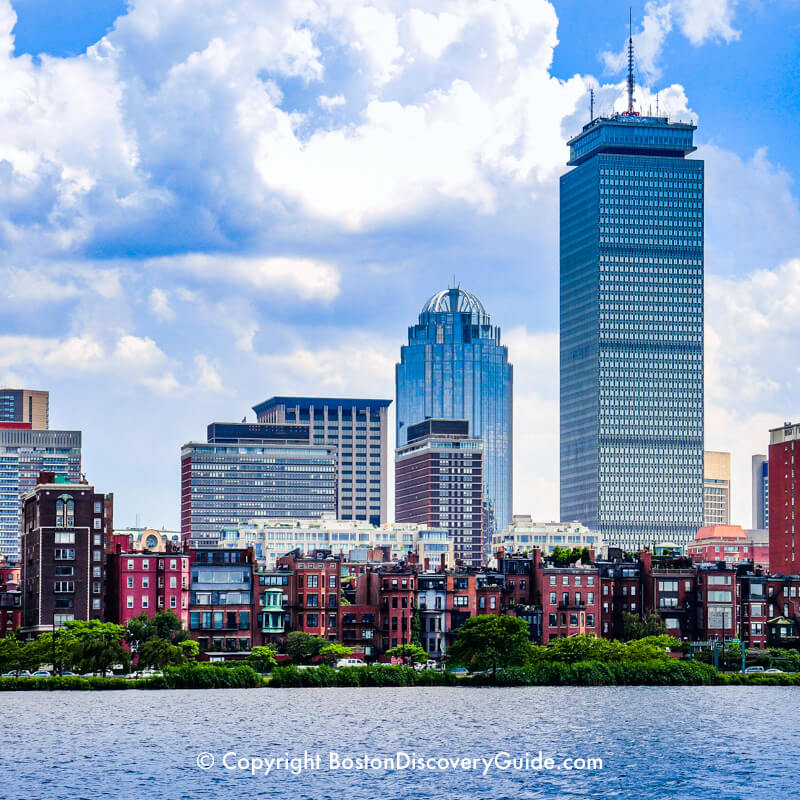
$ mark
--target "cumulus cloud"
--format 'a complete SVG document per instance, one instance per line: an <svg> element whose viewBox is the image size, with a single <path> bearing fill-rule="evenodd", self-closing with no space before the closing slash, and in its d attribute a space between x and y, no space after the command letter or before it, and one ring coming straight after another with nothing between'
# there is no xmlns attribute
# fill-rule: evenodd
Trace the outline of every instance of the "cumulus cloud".
<svg viewBox="0 0 800 800"><path fill-rule="evenodd" d="M205 355L199 354L195 357L194 362L198 372L197 384L197 388L201 391L216 393L224 392L224 383L217 369Z"/></svg>
<svg viewBox="0 0 800 800"><path fill-rule="evenodd" d="M149 307L154 316L160 320L167 321L174 319L175 313L170 304L168 293L163 289L156 287L151 290L149 297Z"/></svg>
<svg viewBox="0 0 800 800"><path fill-rule="evenodd" d="M694 45L698 46L708 41L732 42L740 37L740 31L733 28L733 20L738 0L650 0L646 5L641 27L633 36L637 69L649 80L658 80L661 76L660 61L666 39L676 23L683 35ZM627 42L619 51L602 53L606 68L614 74L627 66Z"/></svg>

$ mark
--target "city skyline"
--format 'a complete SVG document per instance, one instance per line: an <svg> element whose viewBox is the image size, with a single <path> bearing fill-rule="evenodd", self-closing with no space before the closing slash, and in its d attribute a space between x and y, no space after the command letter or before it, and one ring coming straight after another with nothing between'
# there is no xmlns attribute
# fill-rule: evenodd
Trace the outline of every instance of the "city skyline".
<svg viewBox="0 0 800 800"><path fill-rule="evenodd" d="M35 4L2 4L2 28L12 36L2 56L10 87L34 87L13 93L3 127L10 170L2 297L5 326L0 344L0 384L48 389L53 396L52 428L84 431L84 470L92 481L117 489L119 523L178 527L176 449L214 419L240 419L256 399L278 394L390 397L397 343L423 298L455 278L480 297L502 329L516 369L515 511L557 517L557 179L564 170L566 143L588 119L590 85L595 87L597 114L625 106L624 74L617 62L627 35L627 15L619 9L563 3L494 4L491 11L451 8L453 27L437 12L397 3L372 18L355 4L343 19L327 9L311 26L277 4L269 17L252 3L247 27L211 3L203 20L177 14L146 30L141 2L117 20L106 41L84 56L126 10L110 2L100 27L37 24ZM796 16L783 1L770 4L770 13L725 3L704 19L691 17L684 2L660 2L650 12L634 2L634 37L637 47L637 103L698 123L698 157L706 160L706 263L707 281L706 448L732 452L733 523L749 520L750 457L767 449L766 430L791 418L800 378L791 355L800 330L792 301L800 281L800 217L795 150L797 76L779 66L797 60ZM99 152L87 149L85 129L101 131ZM309 48L291 49L288 32L297 28ZM234 40L243 44L239 61L221 57ZM374 30L386 30L388 45L370 49ZM283 163L263 160L271 146ZM176 120L204 120L186 130ZM256 32L273 30L268 46ZM362 50L335 36L338 29Z"/></svg>

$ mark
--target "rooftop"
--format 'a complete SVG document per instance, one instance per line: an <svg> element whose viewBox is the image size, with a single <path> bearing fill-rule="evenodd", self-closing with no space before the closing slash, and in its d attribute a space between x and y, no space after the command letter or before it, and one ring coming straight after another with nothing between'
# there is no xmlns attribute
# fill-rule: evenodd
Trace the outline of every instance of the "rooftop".
<svg viewBox="0 0 800 800"><path fill-rule="evenodd" d="M361 410L368 408L384 408L389 406L393 400L379 399L347 398L276 396L253 406L253 411L258 415L267 410L280 406L285 406L293 408L298 406L304 411L311 407L320 408L324 406L333 407L354 408Z"/></svg>
<svg viewBox="0 0 800 800"><path fill-rule="evenodd" d="M473 294L458 287L440 291L431 296L421 310L421 314L432 313L477 313L485 316L487 313L481 301Z"/></svg>

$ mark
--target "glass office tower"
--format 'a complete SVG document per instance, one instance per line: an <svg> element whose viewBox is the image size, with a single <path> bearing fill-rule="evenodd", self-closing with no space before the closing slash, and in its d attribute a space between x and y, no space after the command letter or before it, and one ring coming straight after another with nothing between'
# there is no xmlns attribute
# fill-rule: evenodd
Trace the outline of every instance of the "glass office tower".
<svg viewBox="0 0 800 800"><path fill-rule="evenodd" d="M560 190L560 426L561 519L579 521L602 534L608 545L631 548L656 541L689 542L703 522L703 161L685 158L693 150L693 125L627 113L592 120L570 143L572 170L562 176Z"/></svg>
<svg viewBox="0 0 800 800"><path fill-rule="evenodd" d="M401 347L401 361L396 366L397 424L397 448L406 445L408 427L429 418L469 420L470 435L483 441L484 453L484 552L488 553L492 533L510 524L512 507L512 401L513 367L509 364L507 348L500 343L500 328L495 326L478 298L458 287L438 292L430 298L421 311L418 324L409 327L408 345Z"/></svg>

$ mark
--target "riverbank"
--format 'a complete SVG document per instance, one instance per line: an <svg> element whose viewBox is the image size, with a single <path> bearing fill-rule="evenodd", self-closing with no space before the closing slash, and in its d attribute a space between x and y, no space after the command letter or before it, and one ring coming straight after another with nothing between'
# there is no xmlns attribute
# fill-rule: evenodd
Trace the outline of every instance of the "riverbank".
<svg viewBox="0 0 800 800"><path fill-rule="evenodd" d="M48 691L77 690L81 691L246 688L281 688L433 687L614 686L800 686L800 674L741 674L719 672L711 666L694 661L662 660L646 662L612 662L585 661L573 663L547 662L497 671L496 675L489 673L461 675L435 670L415 670L411 667L382 665L336 669L326 665L299 669L293 665L278 667L265 679L249 666L222 667L210 664L165 668L163 674L140 680L111 677L0 678L0 691Z"/></svg>

